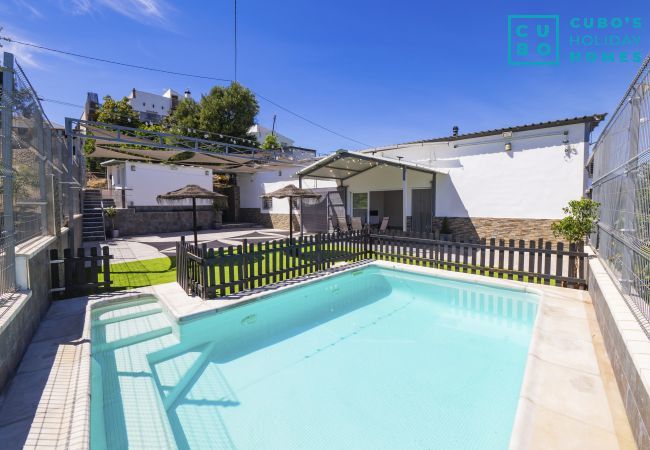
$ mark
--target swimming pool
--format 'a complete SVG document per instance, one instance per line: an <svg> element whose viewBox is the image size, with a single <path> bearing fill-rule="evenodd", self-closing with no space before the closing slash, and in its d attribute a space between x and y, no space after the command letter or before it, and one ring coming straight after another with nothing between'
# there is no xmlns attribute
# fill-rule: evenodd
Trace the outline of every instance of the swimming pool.
<svg viewBox="0 0 650 450"><path fill-rule="evenodd" d="M443 448L466 449L508 448L539 296L527 292L452 280L371 265L296 287L248 303L178 325L167 317L153 297L92 310L91 422L91 447L96 448L301 448Z"/></svg>

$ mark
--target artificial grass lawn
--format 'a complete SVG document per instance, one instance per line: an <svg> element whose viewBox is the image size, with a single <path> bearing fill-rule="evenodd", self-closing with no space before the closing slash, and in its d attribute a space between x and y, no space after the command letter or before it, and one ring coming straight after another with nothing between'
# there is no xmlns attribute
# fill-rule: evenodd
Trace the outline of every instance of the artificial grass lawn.
<svg viewBox="0 0 650 450"><path fill-rule="evenodd" d="M176 257L164 257L154 259L112 264L111 269L112 289L128 289L167 283L176 281ZM283 265L286 269L289 265L289 259L293 260L292 266L304 264L301 258L288 256L282 251L277 250L275 254L271 253L271 258L275 260L271 269L279 267L279 259L283 258ZM448 265L442 265L440 269L466 273L477 273L478 266L474 271L463 268L459 269ZM261 274L266 274L266 264L253 264L253 271L252 276L258 276L261 268ZM227 283L238 279L237 274L231 274L229 268L225 268L223 282ZM541 282L536 277L530 281L528 276L513 275L513 279L517 281L521 279L525 282ZM409 262L404 259L405 263L428 267L434 267L429 262L415 261ZM493 277L507 279L507 274L493 273ZM256 288L265 283L265 280L257 280L253 283ZM385 258L389 261L398 261L402 258L396 257ZM556 280L550 280L550 285L556 285ZM489 276L489 272L482 274ZM100 273L100 282L102 277Z"/></svg>
<svg viewBox="0 0 650 450"><path fill-rule="evenodd" d="M111 271L112 289L128 289L167 283L176 281L176 257L164 257L154 259L133 261L114 264L110 266ZM99 281L103 281L102 273Z"/></svg>

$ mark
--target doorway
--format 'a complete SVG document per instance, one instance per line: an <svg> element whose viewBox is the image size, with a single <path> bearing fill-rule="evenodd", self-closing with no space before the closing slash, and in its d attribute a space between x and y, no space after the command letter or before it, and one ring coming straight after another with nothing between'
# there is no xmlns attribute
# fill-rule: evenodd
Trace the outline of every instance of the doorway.
<svg viewBox="0 0 650 450"><path fill-rule="evenodd" d="M412 231L430 233L432 230L432 189L412 189Z"/></svg>

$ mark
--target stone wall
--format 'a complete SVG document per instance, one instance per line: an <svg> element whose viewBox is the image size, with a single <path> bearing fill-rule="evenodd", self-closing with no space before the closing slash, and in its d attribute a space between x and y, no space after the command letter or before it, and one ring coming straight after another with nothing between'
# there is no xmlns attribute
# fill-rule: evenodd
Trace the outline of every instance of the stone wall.
<svg viewBox="0 0 650 450"><path fill-rule="evenodd" d="M240 208L240 218L242 222L256 223L268 228L282 229L287 230L289 229L289 214L276 214L262 213L259 208ZM300 213L295 210L292 216L293 220L293 230L299 230L300 226Z"/></svg>
<svg viewBox="0 0 650 450"><path fill-rule="evenodd" d="M639 449L650 449L650 396L647 389L650 379L650 363L648 357L650 346L646 333L636 319L599 260L591 257L589 263L588 285L597 319L618 386L632 431Z"/></svg>
<svg viewBox="0 0 650 450"><path fill-rule="evenodd" d="M119 231L119 236L165 233L192 230L193 225L192 208L187 206L153 206L149 207L136 207L121 209L117 209L117 214L114 220L114 228ZM212 206L197 206L197 226L198 230L214 229L221 224L221 215L216 213Z"/></svg>
<svg viewBox="0 0 650 450"><path fill-rule="evenodd" d="M555 221L550 219L526 219L504 218L482 218L448 217L449 228L454 236L462 240L478 240L482 238L511 239L537 240L540 238L551 241L558 240L553 235L551 229L551 224ZM439 232L443 217L433 217L433 230Z"/></svg>
<svg viewBox="0 0 650 450"><path fill-rule="evenodd" d="M59 244L58 239L33 252L29 257L28 263L28 275L30 291L15 294L13 299L5 304L0 319L0 391L13 374L21 359L50 303L50 290L51 286L50 276L49 249L58 248ZM17 248L17 254L21 250Z"/></svg>

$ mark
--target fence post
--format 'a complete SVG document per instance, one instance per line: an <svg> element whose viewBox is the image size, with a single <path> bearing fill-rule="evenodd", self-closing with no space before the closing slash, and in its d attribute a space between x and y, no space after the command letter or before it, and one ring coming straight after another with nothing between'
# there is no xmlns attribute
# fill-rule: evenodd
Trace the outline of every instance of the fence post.
<svg viewBox="0 0 650 450"><path fill-rule="evenodd" d="M102 246L103 271L104 281L104 287L109 290L111 286L110 261L109 246Z"/></svg>
<svg viewBox="0 0 650 450"><path fill-rule="evenodd" d="M208 274L206 258L207 250L207 244L203 243L201 246L201 255L200 253L201 261L201 272L200 277L201 277L200 281L201 285L201 298L207 299L207 292Z"/></svg>
<svg viewBox="0 0 650 450"><path fill-rule="evenodd" d="M316 272L322 270L322 233L319 233L316 235L315 250Z"/></svg>
<svg viewBox="0 0 650 450"><path fill-rule="evenodd" d="M2 90L2 168L0 174L3 178L3 229L0 238L4 238L4 245L5 259L9 267L3 281L2 291L11 291L15 285L15 235L13 203L14 184L13 171L12 130L12 101L14 86L14 55L5 51L3 65Z"/></svg>

